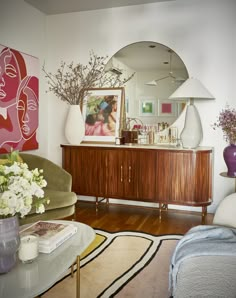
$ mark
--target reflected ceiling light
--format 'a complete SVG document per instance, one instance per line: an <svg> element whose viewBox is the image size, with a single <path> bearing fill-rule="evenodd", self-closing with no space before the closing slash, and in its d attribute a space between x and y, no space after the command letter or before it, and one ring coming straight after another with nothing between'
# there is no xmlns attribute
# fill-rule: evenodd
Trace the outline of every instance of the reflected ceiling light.
<svg viewBox="0 0 236 298"><path fill-rule="evenodd" d="M157 86L157 82L154 80L151 81L144 84L146 85L153 86Z"/></svg>
<svg viewBox="0 0 236 298"><path fill-rule="evenodd" d="M185 81L185 79L181 77L176 77L173 75L172 66L172 59L173 51L170 49L168 49L169 54L170 54L169 58L169 62L164 62L164 64L169 64L170 66L169 72L168 75L164 76L160 78L158 78L149 82L145 83L145 85L153 86L157 86L157 83L162 80L169 78L171 78L175 81L173 82L181 82Z"/></svg>
<svg viewBox="0 0 236 298"><path fill-rule="evenodd" d="M214 99L213 95L212 95L198 79L193 78L189 78L177 89L175 91L168 99L175 100L190 99L190 103L187 107L184 127L180 135L181 142L184 148L194 148L198 147L203 137L202 126L199 114L195 105L194 104L194 99Z"/></svg>

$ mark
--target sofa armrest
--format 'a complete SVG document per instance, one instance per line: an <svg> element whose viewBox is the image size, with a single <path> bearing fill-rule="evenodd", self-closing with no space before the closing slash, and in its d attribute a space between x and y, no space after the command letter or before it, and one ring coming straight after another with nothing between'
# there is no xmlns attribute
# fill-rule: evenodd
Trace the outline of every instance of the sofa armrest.
<svg viewBox="0 0 236 298"><path fill-rule="evenodd" d="M215 225L226 226L236 228L236 219L235 215L236 205L236 193L232 193L224 198L219 204L216 210L213 220L213 224Z"/></svg>
<svg viewBox="0 0 236 298"><path fill-rule="evenodd" d="M66 171L61 167L49 160L45 158L36 155L30 154L20 153L20 155L25 163L27 163L30 169L38 168L39 169L43 169L43 175L45 179L47 182L47 188L49 189L53 189L61 191L71 191L72 183L72 178L71 174Z"/></svg>

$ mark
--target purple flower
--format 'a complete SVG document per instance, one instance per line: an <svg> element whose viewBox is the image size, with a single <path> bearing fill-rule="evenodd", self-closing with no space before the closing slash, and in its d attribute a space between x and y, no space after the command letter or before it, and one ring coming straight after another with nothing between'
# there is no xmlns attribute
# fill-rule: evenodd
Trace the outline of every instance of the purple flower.
<svg viewBox="0 0 236 298"><path fill-rule="evenodd" d="M221 111L218 117L216 122L213 125L213 129L219 128L219 126L222 130L224 135L224 139L231 144L236 144L236 110L233 108L229 108L227 105L226 108Z"/></svg>

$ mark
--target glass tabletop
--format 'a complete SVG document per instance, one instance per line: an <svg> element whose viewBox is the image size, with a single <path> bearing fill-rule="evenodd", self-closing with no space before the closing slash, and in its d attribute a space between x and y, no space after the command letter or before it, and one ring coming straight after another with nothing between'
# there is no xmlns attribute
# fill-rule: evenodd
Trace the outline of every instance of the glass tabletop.
<svg viewBox="0 0 236 298"><path fill-rule="evenodd" d="M76 257L82 253L95 238L95 231L87 225L73 221L69 221L78 227L78 231L69 239L51 253L47 254L40 253L37 259L29 264L24 264L18 259L15 267L8 273L0 275L0 298L26 298L35 297L47 290L59 280L67 271L70 266L76 261ZM68 223L68 221L56 220L55 222Z"/></svg>

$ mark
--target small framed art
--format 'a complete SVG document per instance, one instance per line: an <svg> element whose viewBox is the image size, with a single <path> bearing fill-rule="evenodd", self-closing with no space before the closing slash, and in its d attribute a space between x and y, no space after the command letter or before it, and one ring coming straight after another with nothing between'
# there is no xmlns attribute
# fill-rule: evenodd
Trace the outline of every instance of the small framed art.
<svg viewBox="0 0 236 298"><path fill-rule="evenodd" d="M172 102L174 101L166 100L158 100L158 116L167 117L172 117L176 115L176 103Z"/></svg>
<svg viewBox="0 0 236 298"><path fill-rule="evenodd" d="M139 115L142 116L154 116L155 114L155 102L156 101L152 100L146 99L148 100L140 100L139 107Z"/></svg>
<svg viewBox="0 0 236 298"><path fill-rule="evenodd" d="M95 88L93 89L86 90L86 95L83 100L82 108L82 112L85 123L85 134L84 141L91 142L115 142L115 138L119 137L121 126L121 122L123 121L124 101L124 88Z"/></svg>

